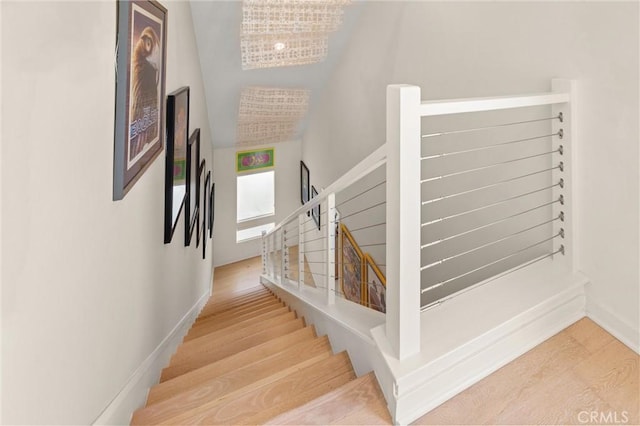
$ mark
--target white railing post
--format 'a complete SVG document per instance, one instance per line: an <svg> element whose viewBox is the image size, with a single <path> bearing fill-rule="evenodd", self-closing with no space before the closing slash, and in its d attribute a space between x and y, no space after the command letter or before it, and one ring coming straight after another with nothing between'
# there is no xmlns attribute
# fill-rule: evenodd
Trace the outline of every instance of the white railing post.
<svg viewBox="0 0 640 426"><path fill-rule="evenodd" d="M302 290L304 287L304 277L305 273L304 260L304 234L305 215L301 213L298 217L298 230L299 234L298 257L298 288Z"/></svg>
<svg viewBox="0 0 640 426"><path fill-rule="evenodd" d="M267 270L267 253L266 240L265 236L267 232L263 230L261 234L262 236L262 274L266 276Z"/></svg>
<svg viewBox="0 0 640 426"><path fill-rule="evenodd" d="M565 215L563 222L555 222L554 229L554 236L563 228L564 237L554 239L553 252L559 251L560 246L564 246L564 255L554 256L554 262L560 262L570 271L574 272L577 264L575 224L575 216L573 212L574 201L576 178L576 119L575 101L576 95L576 81L567 79L552 79L552 91L570 94L570 102L554 104L552 108L552 115L556 116L561 113L563 114L562 123L558 120L553 120L553 134L562 131L562 138L555 138L562 147L562 153L559 157L563 165L562 170L554 170L552 176L554 185L562 179L563 187L555 187L553 194L554 199L563 198L563 203L554 203L553 216L557 217L561 212Z"/></svg>
<svg viewBox="0 0 640 426"><path fill-rule="evenodd" d="M387 90L387 116L386 120L387 152L387 160L386 213L387 217L386 238L387 282L386 335L397 359L403 360L419 352L421 339L420 320L421 278L420 274L421 216L421 152L420 87L405 85L388 85Z"/></svg>
<svg viewBox="0 0 640 426"><path fill-rule="evenodd" d="M335 303L335 234L335 193L330 193L327 197L327 212L325 221L327 230L325 234L327 237L326 242L327 251L326 249L327 263L326 275L327 283L327 303L331 305Z"/></svg>
<svg viewBox="0 0 640 426"><path fill-rule="evenodd" d="M282 227L282 235L281 248L282 252L281 261L281 284L284 284L288 278L288 248L286 242L286 225Z"/></svg>

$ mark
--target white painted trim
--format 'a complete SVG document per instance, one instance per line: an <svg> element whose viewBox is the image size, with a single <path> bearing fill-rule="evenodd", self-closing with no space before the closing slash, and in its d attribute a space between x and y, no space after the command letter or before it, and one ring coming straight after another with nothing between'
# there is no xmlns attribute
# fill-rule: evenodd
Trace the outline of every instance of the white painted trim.
<svg viewBox="0 0 640 426"><path fill-rule="evenodd" d="M621 318L608 308L596 302L593 298L588 295L586 303L586 315L597 324L638 354L640 354L640 330L637 323L635 327L630 323Z"/></svg>
<svg viewBox="0 0 640 426"><path fill-rule="evenodd" d="M473 98L441 100L425 101L421 102L420 111L421 116L431 116L484 111L546 105L568 102L570 101L570 95L566 93L540 93L511 96L480 98Z"/></svg>
<svg viewBox="0 0 640 426"><path fill-rule="evenodd" d="M184 335L195 320L197 316L211 295L211 288L209 288L182 318L171 331L148 357L144 361L131 376L122 389L108 405L92 424L97 425L108 425L129 424L134 411L145 404L150 387L158 383L162 369L167 365L170 358L182 341Z"/></svg>
<svg viewBox="0 0 640 426"><path fill-rule="evenodd" d="M396 422L400 424L408 424L462 391L533 348L586 315L584 288L585 280L581 279L573 286L559 294L508 320L489 331L415 371L405 375L397 380L398 394L395 410Z"/></svg>

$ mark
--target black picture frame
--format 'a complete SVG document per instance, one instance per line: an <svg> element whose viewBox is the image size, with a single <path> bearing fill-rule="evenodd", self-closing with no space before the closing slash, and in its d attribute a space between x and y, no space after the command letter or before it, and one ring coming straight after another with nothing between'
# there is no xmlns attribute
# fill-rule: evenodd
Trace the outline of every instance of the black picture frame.
<svg viewBox="0 0 640 426"><path fill-rule="evenodd" d="M197 228L197 224L199 203L199 188L198 184L199 180L200 148L200 128L194 130L189 140L187 150L186 173L186 188L185 211L185 246L189 246L191 242L194 230Z"/></svg>
<svg viewBox="0 0 640 426"><path fill-rule="evenodd" d="M215 216L215 182L212 182L210 195L209 199L210 203L209 210L209 238L213 238L213 228Z"/></svg>
<svg viewBox="0 0 640 426"><path fill-rule="evenodd" d="M167 42L167 9L155 0L137 0L129 1L119 0L117 4L117 41L115 111L114 130L113 201L121 200L135 184L163 150L165 134L165 93Z"/></svg>
<svg viewBox="0 0 640 426"><path fill-rule="evenodd" d="M206 259L206 245L208 237L210 223L208 211L210 207L210 202L208 198L210 197L211 183L211 172L207 171L204 183L203 197L202 224L202 245L203 251L202 253L203 259Z"/></svg>
<svg viewBox="0 0 640 426"><path fill-rule="evenodd" d="M312 208L311 211L311 215L318 228L318 230L321 230L321 220L320 216L321 206L319 203L317 206ZM314 186L312 184L311 189L311 199L316 198L314 197L318 195L318 193Z"/></svg>
<svg viewBox="0 0 640 426"><path fill-rule="evenodd" d="M300 182L301 198L301 202L303 205L309 201L310 197L310 173L308 168L304 162L300 160Z"/></svg>
<svg viewBox="0 0 640 426"><path fill-rule="evenodd" d="M166 136L167 146L165 160L165 195L164 244L171 242L180 215L183 209L187 193L187 158L189 114L189 87L183 87L169 94L167 98L167 123Z"/></svg>
<svg viewBox="0 0 640 426"><path fill-rule="evenodd" d="M200 246L201 229L203 225L201 219L201 213L202 205L201 198L202 189L204 185L204 178L206 167L206 163L205 159L202 159L199 166L198 171L198 176L196 188L196 191L198 199L197 201L198 209L195 220L196 222L196 227L195 231L196 235L196 248Z"/></svg>

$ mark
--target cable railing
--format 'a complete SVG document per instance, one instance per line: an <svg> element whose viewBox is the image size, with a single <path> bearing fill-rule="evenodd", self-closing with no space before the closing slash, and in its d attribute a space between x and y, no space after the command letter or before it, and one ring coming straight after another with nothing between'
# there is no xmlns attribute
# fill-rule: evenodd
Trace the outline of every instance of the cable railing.
<svg viewBox="0 0 640 426"><path fill-rule="evenodd" d="M263 268L265 277L277 285L321 296L327 309L335 309L337 300L341 299L384 313L385 334L394 356L400 361L421 351L421 314L426 310L534 264L552 259L548 266L573 270L573 158L572 139L575 134L572 109L573 81L553 79L551 92L528 95L437 101L421 101L419 87L393 84L387 88L387 124L386 143L339 179L292 213L268 233L263 234Z"/></svg>
<svg viewBox="0 0 640 426"><path fill-rule="evenodd" d="M386 309L386 282L384 274L386 263L385 239L386 235L386 186L386 154L384 145L355 167L346 175L319 193L306 204L295 211L268 233L263 234L263 271L265 276L282 286L323 295L329 305L339 298L384 313Z"/></svg>

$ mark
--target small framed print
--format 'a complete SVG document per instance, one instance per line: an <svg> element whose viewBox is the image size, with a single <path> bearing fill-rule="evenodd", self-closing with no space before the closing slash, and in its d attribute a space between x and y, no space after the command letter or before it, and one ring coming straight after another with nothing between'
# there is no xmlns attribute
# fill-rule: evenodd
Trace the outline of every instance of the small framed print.
<svg viewBox="0 0 640 426"><path fill-rule="evenodd" d="M311 213L313 219L317 226L318 230L321 230L321 217L320 219L321 206L319 203L316 207L312 208ZM311 191L311 199L316 198L314 197L318 195L318 193L316 189L312 184Z"/></svg>
<svg viewBox="0 0 640 426"><path fill-rule="evenodd" d="M309 170L304 162L300 160L300 180L301 202L303 205L309 201L310 197L310 175Z"/></svg>
<svg viewBox="0 0 640 426"><path fill-rule="evenodd" d="M362 252L353 238L347 227L342 223L340 228L341 240L341 266L342 272L341 289L346 299L359 304L363 304L364 300L363 281L363 263L364 257Z"/></svg>
<svg viewBox="0 0 640 426"><path fill-rule="evenodd" d="M209 208L209 238L212 238L213 234L213 229L215 214L215 182L212 182L209 200L210 203Z"/></svg>
<svg viewBox="0 0 640 426"><path fill-rule="evenodd" d="M364 276L366 284L365 288L366 292L366 305L371 308L380 312L386 313L386 279L381 271L371 256L367 253L364 259Z"/></svg>
<svg viewBox="0 0 640 426"><path fill-rule="evenodd" d="M185 213L185 246L189 246L191 242L194 231L197 227L198 218L199 196L200 189L199 184L200 148L200 129L196 129L191 136L187 147L186 182L186 197L185 204L186 208Z"/></svg>
<svg viewBox="0 0 640 426"><path fill-rule="evenodd" d="M164 243L170 243L173 235L186 198L187 188L187 161L188 137L189 97L189 87L184 87L168 95L167 100L166 158L165 165L165 214Z"/></svg>
<svg viewBox="0 0 640 426"><path fill-rule="evenodd" d="M202 252L203 259L206 259L206 246L210 225L209 215L208 211L210 207L209 196L210 198L211 180L211 172L207 171L204 183L204 187L202 201L202 244L203 254Z"/></svg>
<svg viewBox="0 0 640 426"><path fill-rule="evenodd" d="M195 228L196 240L196 247L199 247L201 234L202 234L201 229L204 225L204 221L200 219L203 213L201 211L203 203L200 197L203 190L202 189L204 186L204 179L206 167L206 161L202 159L198 168L198 175L196 187L196 193L198 198L197 203L198 206L195 220L196 224Z"/></svg>

